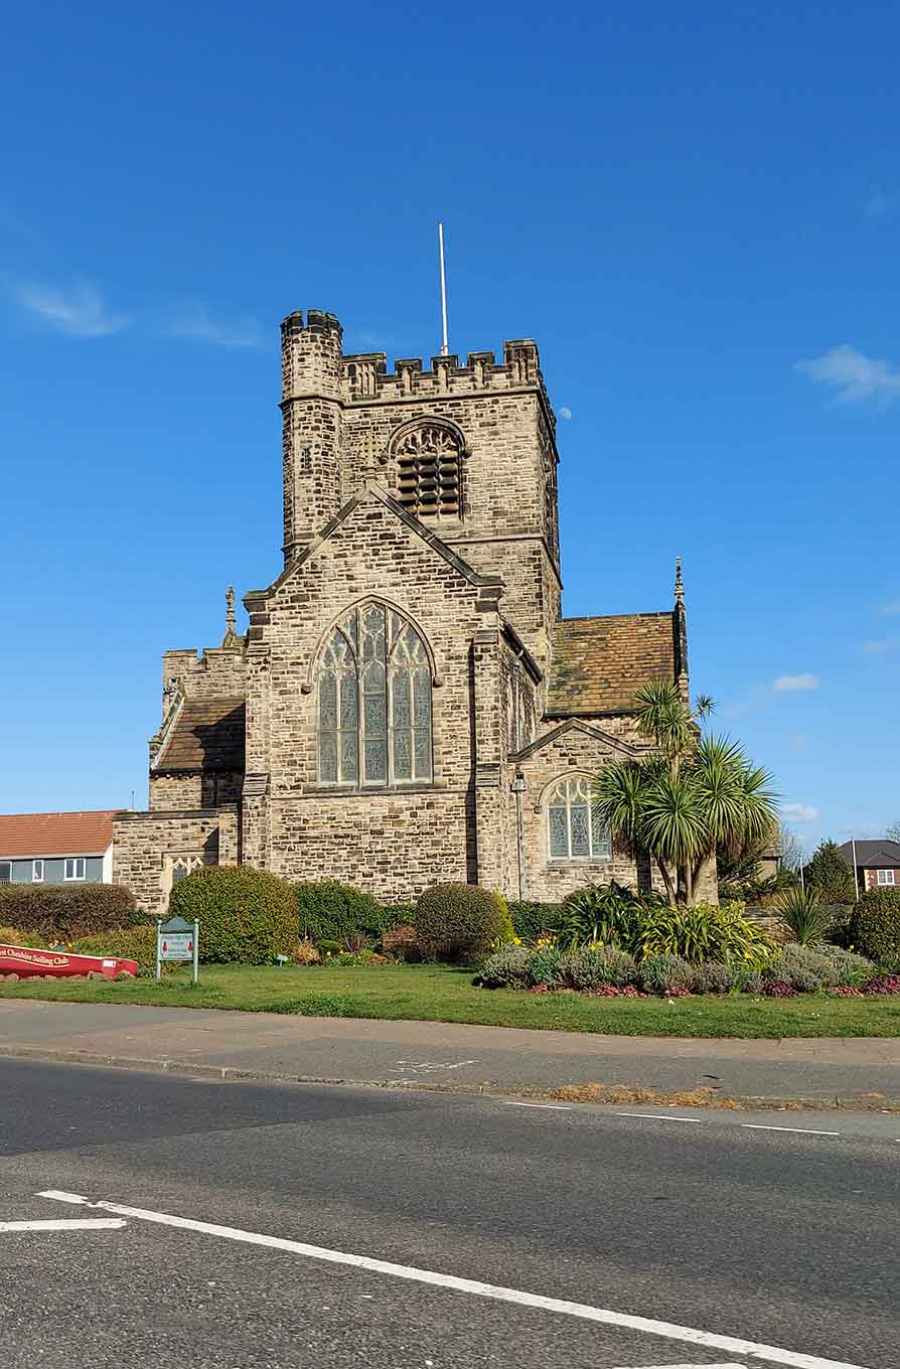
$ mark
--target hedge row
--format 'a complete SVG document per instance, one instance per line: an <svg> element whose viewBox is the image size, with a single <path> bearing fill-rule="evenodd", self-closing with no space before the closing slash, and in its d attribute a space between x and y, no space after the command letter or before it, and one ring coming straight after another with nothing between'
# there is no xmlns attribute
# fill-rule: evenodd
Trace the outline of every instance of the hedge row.
<svg viewBox="0 0 900 1369"><path fill-rule="evenodd" d="M49 939L68 940L147 922L146 915L139 912L131 892L123 885L85 883L76 885L57 885L9 884L0 885L0 925L9 926Z"/></svg>

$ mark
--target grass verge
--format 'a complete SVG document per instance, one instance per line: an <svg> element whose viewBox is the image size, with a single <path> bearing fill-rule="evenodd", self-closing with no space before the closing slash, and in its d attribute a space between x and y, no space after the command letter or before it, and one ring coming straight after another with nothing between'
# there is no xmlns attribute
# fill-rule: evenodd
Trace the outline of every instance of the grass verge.
<svg viewBox="0 0 900 1369"><path fill-rule="evenodd" d="M850 1037L894 1037L900 1035L900 996L845 999L816 994L778 1000L744 995L674 999L598 999L567 993L533 995L519 991L477 989L472 985L470 971L440 965L356 967L288 967L202 966L199 986L193 987L184 972L165 977L160 984L150 979L105 983L97 981L22 981L18 984L0 983L0 999L28 998L65 1002L121 1003L276 1012L298 1015L436 1021L623 1035L756 1038L837 1036Z"/></svg>

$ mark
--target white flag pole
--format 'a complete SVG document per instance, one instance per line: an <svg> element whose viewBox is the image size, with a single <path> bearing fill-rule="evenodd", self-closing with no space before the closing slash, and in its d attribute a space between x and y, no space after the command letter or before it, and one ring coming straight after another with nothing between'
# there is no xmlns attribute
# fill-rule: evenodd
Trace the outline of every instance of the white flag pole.
<svg viewBox="0 0 900 1369"><path fill-rule="evenodd" d="M446 282L445 263L444 232L443 224L441 221L438 226L439 230L439 256L442 324L442 341L439 353L443 356L449 355Z"/></svg>

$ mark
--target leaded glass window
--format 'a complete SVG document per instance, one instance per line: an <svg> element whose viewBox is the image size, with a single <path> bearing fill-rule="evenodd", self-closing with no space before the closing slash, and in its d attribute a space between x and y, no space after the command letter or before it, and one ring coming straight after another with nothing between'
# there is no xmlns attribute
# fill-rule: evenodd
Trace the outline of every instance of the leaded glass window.
<svg viewBox="0 0 900 1369"><path fill-rule="evenodd" d="M612 855L611 840L593 796L590 780L583 776L573 776L559 782L551 791L548 802L549 847L551 859L570 859L577 858L609 861Z"/></svg>
<svg viewBox="0 0 900 1369"><path fill-rule="evenodd" d="M334 629L323 650L318 670L319 778L322 783L354 786L402 784L432 779L431 704L431 673L426 649L420 635L401 615L373 601L354 608Z"/></svg>

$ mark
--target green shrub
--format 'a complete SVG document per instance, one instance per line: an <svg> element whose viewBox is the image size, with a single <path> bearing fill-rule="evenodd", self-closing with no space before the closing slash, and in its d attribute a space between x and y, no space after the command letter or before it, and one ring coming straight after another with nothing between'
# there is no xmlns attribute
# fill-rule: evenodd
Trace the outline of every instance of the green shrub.
<svg viewBox="0 0 900 1369"><path fill-rule="evenodd" d="M563 899L560 938L564 944L571 946L600 942L617 945L627 950L634 949L643 906L641 899L625 886L612 882L606 885L589 885L570 894Z"/></svg>
<svg viewBox="0 0 900 1369"><path fill-rule="evenodd" d="M538 950L532 950L528 953L527 968L527 977L530 987L536 987L555 988L560 986L561 982L560 970L562 957L560 951L554 945Z"/></svg>
<svg viewBox="0 0 900 1369"><path fill-rule="evenodd" d="M271 963L277 954L289 955L297 941L297 905L293 886L276 875L247 866L203 866L175 885L170 896L169 913L200 924L200 959L211 962Z"/></svg>
<svg viewBox="0 0 900 1369"><path fill-rule="evenodd" d="M562 925L563 913L561 904L523 901L514 901L508 905L515 933L523 942L532 943L543 933L558 935Z"/></svg>
<svg viewBox="0 0 900 1369"><path fill-rule="evenodd" d="M641 962L638 972L641 987L647 992L668 994L673 993L685 993L690 991L695 971L685 958L673 954L660 954L647 957Z"/></svg>
<svg viewBox="0 0 900 1369"><path fill-rule="evenodd" d="M0 884L0 923L15 927L24 933L34 933L50 941L59 940L65 941L110 929L118 929L148 921L146 915L139 912L132 894L124 885L81 883L73 885Z"/></svg>
<svg viewBox="0 0 900 1369"><path fill-rule="evenodd" d="M503 914L496 896L480 886L457 883L446 883L433 886L421 895L416 906L414 922L417 939L427 954L437 959L453 961L469 961L486 954L501 938L503 930Z"/></svg>
<svg viewBox="0 0 900 1369"><path fill-rule="evenodd" d="M155 974L157 933L156 924L145 925L99 933L77 939L71 945L71 951L87 955L104 956L136 960L140 975Z"/></svg>
<svg viewBox="0 0 900 1369"><path fill-rule="evenodd" d="M822 903L815 889L796 887L781 895L774 903L773 908L789 930L795 942L805 946L814 946L822 942L829 931L834 920L833 912L829 905Z"/></svg>
<svg viewBox="0 0 900 1369"><path fill-rule="evenodd" d="M422 952L417 940L414 926L410 923L393 926L382 935L381 942L381 949L384 954L393 958L410 962L422 960Z"/></svg>
<svg viewBox="0 0 900 1369"><path fill-rule="evenodd" d="M498 934L497 939L502 944L509 944L513 942L516 935L511 916L508 902L503 894L496 890L490 892L497 910L498 920Z"/></svg>
<svg viewBox="0 0 900 1369"><path fill-rule="evenodd" d="M737 903L716 905L700 903L692 907L671 907L662 903L644 909L640 923L640 951L645 958L666 955L679 956L697 965L707 960L746 964L760 969L771 957L775 945L760 926L744 915L743 905Z"/></svg>
<svg viewBox="0 0 900 1369"><path fill-rule="evenodd" d="M300 938L310 939L319 944L326 940L342 943L351 934L361 932L374 937L380 934L392 922L393 914L382 906L370 895L332 879L299 883L294 886Z"/></svg>
<svg viewBox="0 0 900 1369"><path fill-rule="evenodd" d="M837 977L834 986L847 987L858 987L875 975L876 967L872 961L861 955L854 953L839 946L825 943L816 949L825 955L834 967Z"/></svg>
<svg viewBox="0 0 900 1369"><path fill-rule="evenodd" d="M633 957L626 952L614 947L601 945L573 948L563 954L559 961L559 977L562 984L577 990L588 990L609 985L620 987L635 983L637 978L637 967Z"/></svg>
<svg viewBox="0 0 900 1369"><path fill-rule="evenodd" d="M474 980L475 985L487 988L524 988L528 982L527 966L530 953L524 946L505 945L487 959Z"/></svg>
<svg viewBox="0 0 900 1369"><path fill-rule="evenodd" d="M881 966L891 969L900 966L900 889L882 888L866 892L860 899L851 918L851 940L858 950Z"/></svg>
<svg viewBox="0 0 900 1369"><path fill-rule="evenodd" d="M25 932L13 927L0 926L0 944L4 944L26 948L46 949L49 943L46 938L34 933Z"/></svg>
<svg viewBox="0 0 900 1369"><path fill-rule="evenodd" d="M786 983L799 992L814 992L822 988L834 986L838 981L838 970L832 959L819 950L793 942L785 945L766 967L763 973L764 983L779 982Z"/></svg>
<svg viewBox="0 0 900 1369"><path fill-rule="evenodd" d="M855 897L855 883L852 869L833 840L822 840L804 871L804 886L814 890L823 902L852 904Z"/></svg>
<svg viewBox="0 0 900 1369"><path fill-rule="evenodd" d="M721 994L728 993L733 986L734 978L732 971L725 963L713 960L707 960L694 968L691 985L692 992L702 994Z"/></svg>

